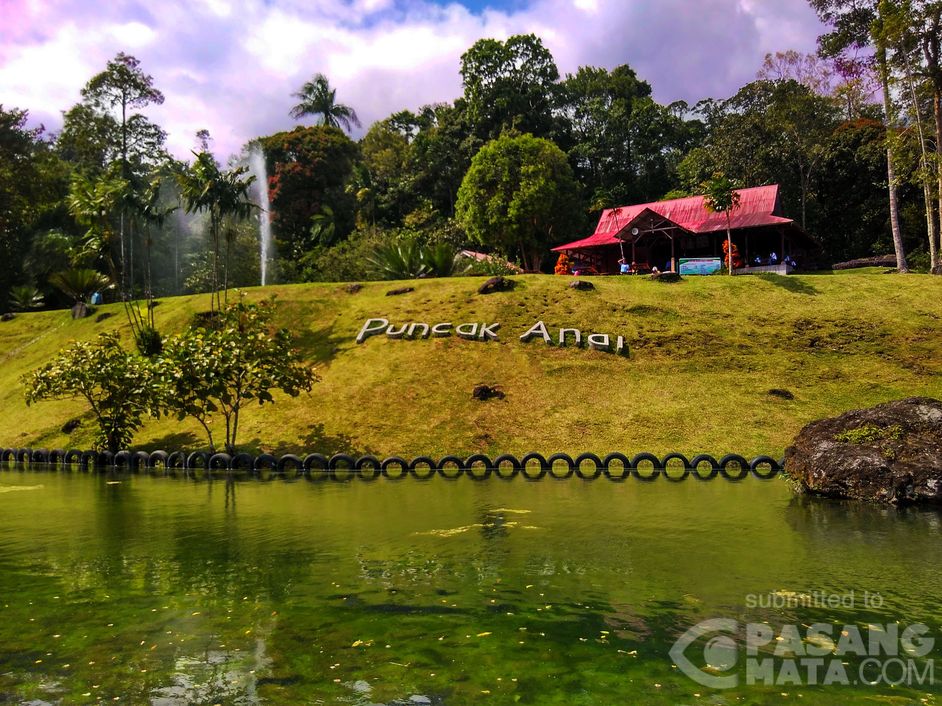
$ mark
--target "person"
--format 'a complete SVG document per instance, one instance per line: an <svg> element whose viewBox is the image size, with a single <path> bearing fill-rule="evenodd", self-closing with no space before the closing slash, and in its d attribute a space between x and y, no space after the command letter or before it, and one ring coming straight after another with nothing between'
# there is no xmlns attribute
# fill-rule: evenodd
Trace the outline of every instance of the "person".
<svg viewBox="0 0 942 706"><path fill-rule="evenodd" d="M769 257L769 264L772 265L776 265L778 262L778 257L775 251L772 251Z"/></svg>
<svg viewBox="0 0 942 706"><path fill-rule="evenodd" d="M638 274L638 266L636 262L632 261L630 264L630 274Z"/></svg>
<svg viewBox="0 0 942 706"><path fill-rule="evenodd" d="M632 274L632 267L625 258L621 258L618 262L620 267L620 274Z"/></svg>

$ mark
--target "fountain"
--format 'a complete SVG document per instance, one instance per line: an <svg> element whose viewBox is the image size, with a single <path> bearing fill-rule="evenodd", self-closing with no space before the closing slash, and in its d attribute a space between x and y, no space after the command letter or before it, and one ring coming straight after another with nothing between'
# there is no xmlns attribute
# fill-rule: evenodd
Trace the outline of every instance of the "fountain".
<svg viewBox="0 0 942 706"><path fill-rule="evenodd" d="M267 285L267 266L271 249L271 241L270 204L268 187L267 172L263 151L260 146L254 144L249 153L249 170L255 177L258 185L259 203L261 210L259 214L260 264L261 280L261 286Z"/></svg>

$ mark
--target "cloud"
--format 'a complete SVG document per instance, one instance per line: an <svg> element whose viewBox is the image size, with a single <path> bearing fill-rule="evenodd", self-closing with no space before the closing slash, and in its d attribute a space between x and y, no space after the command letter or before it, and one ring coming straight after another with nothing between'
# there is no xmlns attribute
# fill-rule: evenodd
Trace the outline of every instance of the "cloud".
<svg viewBox="0 0 942 706"><path fill-rule="evenodd" d="M238 151L247 139L294 126L287 114L294 101L292 94L317 71L327 74L340 100L355 107L365 125L401 109L416 109L427 103L454 100L461 92L459 57L476 39L531 32L540 36L554 55L562 75L585 65L613 67L627 62L654 87L655 97L662 102L728 96L754 77L765 53L792 48L811 52L821 27L805 0L530 0L474 12L457 3L436 4L428 0L233 0L168 0L156 6L135 0L93 3L82 0L2 0L5 20L0 27L0 104L30 109L33 120L58 130L62 112L77 101L83 84L120 50L136 55L166 97L165 105L148 108L148 114L169 132L168 145L176 156L188 156L196 129L210 129L220 158Z"/></svg>

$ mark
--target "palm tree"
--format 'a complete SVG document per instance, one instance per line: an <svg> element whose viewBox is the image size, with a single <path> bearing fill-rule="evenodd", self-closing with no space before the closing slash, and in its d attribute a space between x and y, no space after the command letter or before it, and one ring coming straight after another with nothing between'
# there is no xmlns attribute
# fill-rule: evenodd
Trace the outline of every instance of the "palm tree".
<svg viewBox="0 0 942 706"><path fill-rule="evenodd" d="M740 195L734 182L721 173L715 173L711 179L702 185L705 195L705 204L710 211L717 213L724 213L726 217L728 273L732 276L733 264L733 245L731 239L731 212L740 205Z"/></svg>
<svg viewBox="0 0 942 706"><path fill-rule="evenodd" d="M89 268L74 268L55 273L49 277L49 283L70 297L77 303L88 303L94 293L105 289L109 289L113 286L112 281L108 276Z"/></svg>
<svg viewBox="0 0 942 706"><path fill-rule="evenodd" d="M178 178L186 212L208 211L210 219L210 232L213 243L213 287L214 307L221 311L222 305L219 295L218 267L221 231L227 216L241 221L247 219L258 207L249 200L248 189L255 179L253 175L245 176L249 168L242 166L223 172L214 158L209 152L194 153L196 159L192 166L185 168ZM226 268L224 284L224 292L227 301L229 259L231 242L230 229L224 232L226 239Z"/></svg>
<svg viewBox="0 0 942 706"><path fill-rule="evenodd" d="M299 103L291 109L290 116L298 121L306 115L319 116L318 123L326 126L337 127L342 127L349 132L352 124L359 128L361 124L353 108L336 102L336 89L331 88L327 77L323 74L317 72L312 79L304 84L299 92L291 94L295 97L301 99Z"/></svg>

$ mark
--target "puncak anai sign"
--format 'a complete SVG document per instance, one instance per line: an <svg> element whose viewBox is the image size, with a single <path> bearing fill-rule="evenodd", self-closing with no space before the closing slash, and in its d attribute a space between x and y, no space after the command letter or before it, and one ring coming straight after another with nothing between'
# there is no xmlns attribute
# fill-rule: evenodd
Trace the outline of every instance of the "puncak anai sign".
<svg viewBox="0 0 942 706"><path fill-rule="evenodd" d="M476 322L455 324L448 322L433 324L414 322L396 325L383 318L371 318L366 320L356 338L357 344L363 344L370 337L382 335L389 339L413 340L456 336L465 340L483 342L499 340L498 335L499 323ZM547 345L567 346L572 345L622 355L629 355L629 349L622 336L612 336L606 333L586 333L576 328L560 328L551 330L541 320L519 335L520 342L526 343L534 339L540 339Z"/></svg>

